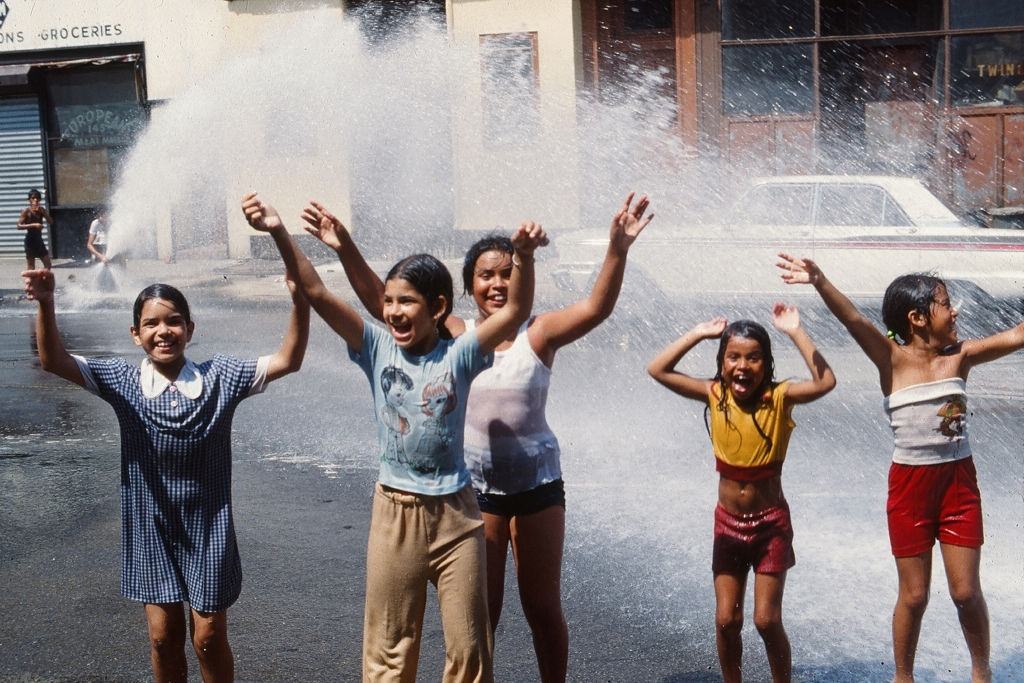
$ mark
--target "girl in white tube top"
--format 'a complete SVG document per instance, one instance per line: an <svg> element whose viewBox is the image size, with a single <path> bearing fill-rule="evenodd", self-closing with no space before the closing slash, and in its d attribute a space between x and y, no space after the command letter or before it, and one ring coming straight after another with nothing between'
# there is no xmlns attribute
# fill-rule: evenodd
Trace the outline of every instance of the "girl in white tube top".
<svg viewBox="0 0 1024 683"><path fill-rule="evenodd" d="M783 280L790 284L810 283L878 369L885 407L894 435L895 446L890 470L887 510L890 541L899 579L899 591L892 622L896 682L912 681L916 647L930 588L932 549L938 538L950 590L971 657L972 681L991 681L988 613L980 582L979 569L983 533L980 495L968 437L966 383L970 368L1024 348L1024 324L982 339L959 341L956 326L957 314L942 279L923 273L900 276L887 287L881 311L889 334L884 336L824 275L815 262L780 253Z"/></svg>

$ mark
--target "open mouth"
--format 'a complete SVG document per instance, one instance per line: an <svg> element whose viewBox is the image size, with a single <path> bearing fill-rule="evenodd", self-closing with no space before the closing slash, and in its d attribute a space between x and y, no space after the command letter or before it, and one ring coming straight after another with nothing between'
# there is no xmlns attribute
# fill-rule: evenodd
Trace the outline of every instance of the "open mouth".
<svg viewBox="0 0 1024 683"><path fill-rule="evenodd" d="M413 330L412 325L408 322L400 322L390 321L389 325L392 335L396 342L400 344L407 343L412 340L413 334Z"/></svg>
<svg viewBox="0 0 1024 683"><path fill-rule="evenodd" d="M734 395L739 396L745 396L752 392L754 388L754 376L742 373L733 374L730 385Z"/></svg>

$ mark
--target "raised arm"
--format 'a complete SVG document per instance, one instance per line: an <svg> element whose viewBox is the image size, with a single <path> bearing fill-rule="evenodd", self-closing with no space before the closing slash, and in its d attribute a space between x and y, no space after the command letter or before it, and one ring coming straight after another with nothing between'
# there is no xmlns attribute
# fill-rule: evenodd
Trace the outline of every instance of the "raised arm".
<svg viewBox="0 0 1024 683"><path fill-rule="evenodd" d="M727 325L727 321L723 316L700 323L669 345L648 364L647 369L649 375L665 387L680 395L695 400L706 402L714 380L696 378L676 370L676 366L687 353L703 340L720 338Z"/></svg>
<svg viewBox="0 0 1024 683"><path fill-rule="evenodd" d="M563 309L542 314L532 323L530 338L536 352L549 366L556 350L579 339L605 320L613 311L621 290L629 249L639 235L653 219L654 214L644 216L649 204L649 199L645 194L633 205L634 193L631 192L612 219L608 249L604 260L593 287L586 298Z"/></svg>
<svg viewBox="0 0 1024 683"><path fill-rule="evenodd" d="M1024 349L1024 322L1015 327L985 338L968 340L963 343L962 350L969 367L992 361L1014 352Z"/></svg>
<svg viewBox="0 0 1024 683"><path fill-rule="evenodd" d="M294 279L302 293L313 308L335 332L341 336L356 353L362 350L363 321L355 310L341 299L329 291L307 257L296 247L276 210L264 203L256 193L249 193L243 197L242 208L250 225L255 229L270 234L278 248L290 277Z"/></svg>
<svg viewBox="0 0 1024 683"><path fill-rule="evenodd" d="M783 270L781 277L788 284L812 284L830 311L847 329L853 338L878 369L884 385L886 378L891 376L891 358L893 342L880 332L870 320L860 312L854 304L827 279L819 267L811 259L802 259L780 252L778 267Z"/></svg>
<svg viewBox="0 0 1024 683"><path fill-rule="evenodd" d="M296 283L290 276L286 275L286 281L293 303L288 329L280 347L276 353L271 356L267 374L267 383L291 373L298 371L301 367L307 345L309 333L310 305Z"/></svg>
<svg viewBox="0 0 1024 683"><path fill-rule="evenodd" d="M800 353L811 374L810 381L793 382L787 387L786 398L793 403L806 403L816 400L831 391L836 385L836 378L831 368L801 325L798 309L794 306L787 306L781 303L776 303L773 308L773 323L776 328L789 336Z"/></svg>
<svg viewBox="0 0 1024 683"><path fill-rule="evenodd" d="M336 253L343 267L350 284L369 314L376 319L383 321L383 306L384 284L380 277L369 266L343 223L318 202L311 200L309 205L303 211L302 218L308 225L304 227L307 232L317 238Z"/></svg>
<svg viewBox="0 0 1024 683"><path fill-rule="evenodd" d="M37 347L42 368L80 386L85 386L85 382L75 360L66 350L62 342L55 317L54 291L54 278L51 271L43 269L22 272L25 292L29 298L38 301L38 310L36 324Z"/></svg>
<svg viewBox="0 0 1024 683"><path fill-rule="evenodd" d="M506 339L513 335L520 325L528 319L533 305L535 281L534 272L534 252L536 248L547 244L547 238L541 225L531 222L523 222L512 236L514 249L512 274L509 282L507 304L483 321L477 328L477 338L482 349L486 352L490 352Z"/></svg>

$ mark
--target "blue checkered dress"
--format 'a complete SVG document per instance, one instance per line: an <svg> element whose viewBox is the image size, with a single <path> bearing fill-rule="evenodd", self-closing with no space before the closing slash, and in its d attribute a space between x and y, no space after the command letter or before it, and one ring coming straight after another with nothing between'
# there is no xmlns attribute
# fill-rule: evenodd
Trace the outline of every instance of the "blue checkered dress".
<svg viewBox="0 0 1024 683"><path fill-rule="evenodd" d="M204 612L222 611L235 602L241 590L241 567L232 518L230 432L235 407L250 393L258 362L218 355L196 366L202 378L202 394L195 400L168 390L153 398L145 398L140 387L140 367L122 359L86 359L100 397L112 405L119 421L121 438L122 594L129 599L147 603L188 602L193 609Z"/></svg>

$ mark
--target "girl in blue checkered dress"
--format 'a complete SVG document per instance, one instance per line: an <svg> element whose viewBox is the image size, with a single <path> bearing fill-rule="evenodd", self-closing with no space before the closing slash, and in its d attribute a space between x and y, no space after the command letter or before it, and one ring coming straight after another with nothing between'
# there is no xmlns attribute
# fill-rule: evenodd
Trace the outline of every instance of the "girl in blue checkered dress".
<svg viewBox="0 0 1024 683"><path fill-rule="evenodd" d="M199 364L187 359L184 352L194 330L187 301L178 289L160 283L144 289L135 300L131 336L146 354L140 365L122 358L85 358L67 353L62 343L55 318L53 275L48 269L22 272L27 294L39 304L36 326L41 367L83 387L110 403L117 416L121 433L122 595L144 604L151 644L151 662L156 680L186 681L186 612L182 603L189 603L188 622L192 628L192 640L205 681L232 681L234 664L227 636L226 610L239 597L241 570L232 517L230 433L233 414L240 400L262 391L266 383L300 369L308 337L309 305L289 277L294 307L286 336L276 354L248 360L219 355Z"/></svg>

